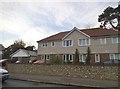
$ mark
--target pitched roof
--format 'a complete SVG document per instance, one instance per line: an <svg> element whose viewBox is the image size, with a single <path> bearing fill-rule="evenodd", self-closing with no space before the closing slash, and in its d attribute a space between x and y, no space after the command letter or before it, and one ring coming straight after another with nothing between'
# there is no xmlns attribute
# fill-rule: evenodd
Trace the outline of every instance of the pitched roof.
<svg viewBox="0 0 120 89"><path fill-rule="evenodd" d="M91 37L95 37L104 36L116 35L120 34L120 31L115 30L111 29L107 29L99 28L94 28L92 29L86 29L80 30L83 32L87 34Z"/></svg>
<svg viewBox="0 0 120 89"><path fill-rule="evenodd" d="M90 36L91 37L95 37L104 36L117 35L119 34L120 36L120 31L111 29L95 28L91 28L89 29L80 29L80 31ZM70 34L68 33L72 31L67 31L65 32L61 32L59 33L46 38L38 41L36 42L47 42L51 41L62 40L62 38L63 38L68 34Z"/></svg>
<svg viewBox="0 0 120 89"><path fill-rule="evenodd" d="M20 49L18 50L9 56L14 57L26 57L33 56L37 56L37 53L36 52L23 49ZM25 53L25 55L21 54L15 55L21 51Z"/></svg>
<svg viewBox="0 0 120 89"><path fill-rule="evenodd" d="M46 38L38 41L36 42L46 42L51 41L62 40L63 37L69 33L69 31L65 32L61 32L59 33Z"/></svg>

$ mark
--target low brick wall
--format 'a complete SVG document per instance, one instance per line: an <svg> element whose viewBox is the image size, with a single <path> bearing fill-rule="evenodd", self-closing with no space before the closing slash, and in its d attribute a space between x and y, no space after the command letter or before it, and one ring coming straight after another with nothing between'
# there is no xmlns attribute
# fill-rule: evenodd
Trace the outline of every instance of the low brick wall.
<svg viewBox="0 0 120 89"><path fill-rule="evenodd" d="M95 79L110 80L118 80L118 66L91 66L75 65L39 65L23 64L7 64L7 68L10 73L19 73L33 75L39 75L54 76L60 76L75 77L82 78Z"/></svg>

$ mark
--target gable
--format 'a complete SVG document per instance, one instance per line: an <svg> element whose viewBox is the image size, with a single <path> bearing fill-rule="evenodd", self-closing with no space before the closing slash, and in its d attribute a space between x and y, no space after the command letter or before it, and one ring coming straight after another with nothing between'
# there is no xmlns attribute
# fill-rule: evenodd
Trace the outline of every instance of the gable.
<svg viewBox="0 0 120 89"><path fill-rule="evenodd" d="M12 53L14 54L10 56L13 57L29 57L29 56L25 51L20 49L21 50L19 50L14 53Z"/></svg>
<svg viewBox="0 0 120 89"><path fill-rule="evenodd" d="M86 38L90 37L90 36L76 28L75 26L65 37L64 36L62 40L67 39L69 39L69 37L75 38L73 37L79 36L76 38Z"/></svg>

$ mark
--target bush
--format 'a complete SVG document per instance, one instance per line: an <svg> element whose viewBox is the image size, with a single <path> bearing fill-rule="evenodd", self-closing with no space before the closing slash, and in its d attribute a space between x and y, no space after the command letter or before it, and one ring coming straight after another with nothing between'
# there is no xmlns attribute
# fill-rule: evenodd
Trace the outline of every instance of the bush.
<svg viewBox="0 0 120 89"><path fill-rule="evenodd" d="M57 55L50 55L50 58L49 63L52 64L62 64L62 59Z"/></svg>

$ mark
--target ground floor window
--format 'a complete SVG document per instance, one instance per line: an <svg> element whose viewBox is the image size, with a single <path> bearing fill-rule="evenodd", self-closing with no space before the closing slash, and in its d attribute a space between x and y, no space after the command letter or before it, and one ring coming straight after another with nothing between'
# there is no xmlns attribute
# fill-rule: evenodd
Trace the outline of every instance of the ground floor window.
<svg viewBox="0 0 120 89"><path fill-rule="evenodd" d="M50 56L49 58L49 55L43 55L42 54L41 59L45 60L49 60Z"/></svg>
<svg viewBox="0 0 120 89"><path fill-rule="evenodd" d="M100 55L99 54L95 54L95 62L100 62Z"/></svg>
<svg viewBox="0 0 120 89"><path fill-rule="evenodd" d="M73 55L71 54L65 54L64 57L64 61L67 62L73 62Z"/></svg>
<svg viewBox="0 0 120 89"><path fill-rule="evenodd" d="M110 59L113 60L120 60L120 54L116 53L112 53L110 54L109 55Z"/></svg>
<svg viewBox="0 0 120 89"><path fill-rule="evenodd" d="M79 61L82 62L86 62L86 60L87 54L80 54L79 57Z"/></svg>

